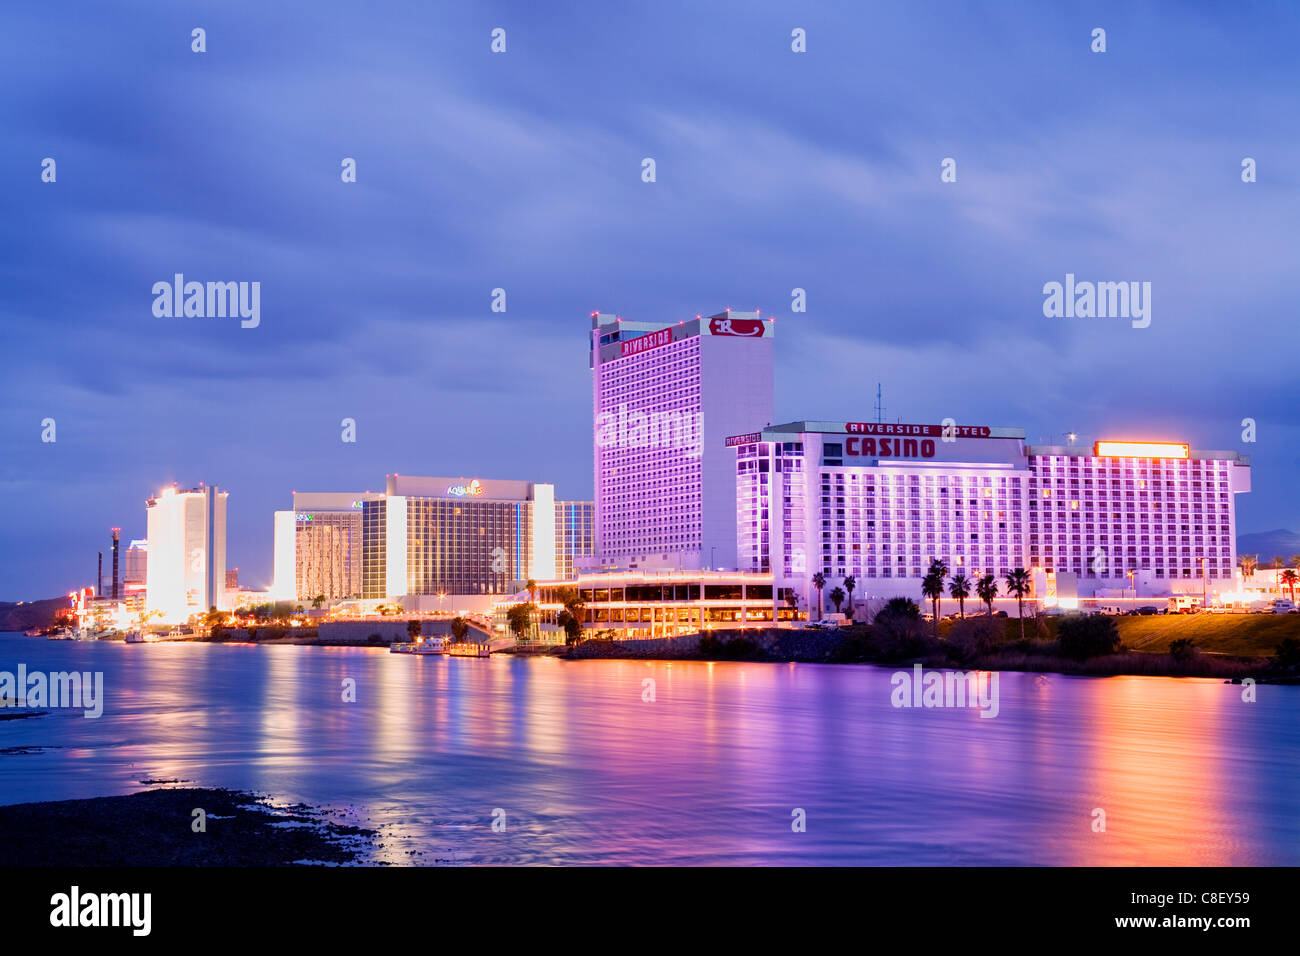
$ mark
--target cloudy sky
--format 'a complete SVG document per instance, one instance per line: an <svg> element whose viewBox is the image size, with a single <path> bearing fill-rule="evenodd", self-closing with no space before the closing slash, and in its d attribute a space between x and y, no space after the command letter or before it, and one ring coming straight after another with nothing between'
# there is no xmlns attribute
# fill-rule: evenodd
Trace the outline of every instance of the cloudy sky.
<svg viewBox="0 0 1300 956"><path fill-rule="evenodd" d="M143 538L146 497L168 482L211 482L229 490L229 558L249 585L270 583L273 514L297 491L381 489L387 472L552 480L563 498L592 495L587 315L597 309L639 319L678 319L732 307L777 315L777 418L869 419L878 381L890 420L1024 426L1032 442L1054 436L1168 438L1252 455L1255 491L1237 501L1241 532L1300 526L1296 285L1300 247L1300 153L1295 104L1300 13L1295 5L958 3L589 3L81 3L7 6L0 15L0 311L6 366L0 386L0 600L33 599L89 583L112 524ZM180 272L190 279L261 282L261 326L244 330L235 319L155 318L151 285ZM1152 283L1152 323L1044 317L1042 286L1065 277ZM340 441L342 418L357 420L357 443ZM791 313L791 289L806 289L808 311ZM356 158L357 183L341 182L342 158ZM1242 158L1256 159L1258 182L1242 183ZM507 313L491 312L491 290L506 289ZM956 159L957 182L940 182L943 158ZM206 53L191 52L192 28L206 29ZM43 158L56 159L57 182L41 182ZM791 51L792 29L806 30L807 53ZM1090 51L1095 27L1106 29L1106 53ZM657 161L657 182L641 182L645 157ZM1257 422L1257 442L1242 442L1243 418ZM41 442L44 418L55 419L57 442ZM506 30L506 53L489 49L496 27Z"/></svg>

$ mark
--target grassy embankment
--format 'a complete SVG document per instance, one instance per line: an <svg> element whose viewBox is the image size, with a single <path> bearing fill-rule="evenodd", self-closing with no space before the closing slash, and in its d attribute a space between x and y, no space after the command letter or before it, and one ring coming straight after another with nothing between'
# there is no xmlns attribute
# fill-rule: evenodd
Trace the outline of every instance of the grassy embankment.
<svg viewBox="0 0 1300 956"><path fill-rule="evenodd" d="M1300 680L1300 674L1292 661L1280 664L1274 660L1283 639L1300 640L1300 615L1201 615L1124 616L1111 619L1120 640L1114 651L1097 650L1082 654L1061 640L1059 630L1066 617L1026 618L1023 641L1019 619L975 616L964 622L942 621L936 638L933 625L914 620L883 625L860 625L835 630L793 630L725 631L660 640L620 642L588 641L569 652L575 658L605 657L901 664L920 663L932 667L953 667L1098 675L1121 674ZM1191 640L1191 646L1170 647L1178 639Z"/></svg>

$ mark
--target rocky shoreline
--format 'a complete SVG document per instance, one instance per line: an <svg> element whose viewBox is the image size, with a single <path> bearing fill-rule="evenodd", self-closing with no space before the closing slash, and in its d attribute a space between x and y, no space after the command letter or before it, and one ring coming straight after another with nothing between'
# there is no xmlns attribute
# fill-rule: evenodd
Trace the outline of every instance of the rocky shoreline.
<svg viewBox="0 0 1300 956"><path fill-rule="evenodd" d="M217 788L163 788L122 796L31 803L0 806L0 866L245 866L340 865L364 863L376 831L329 821L325 811L303 805L277 806L255 793ZM203 832L195 832L198 809L203 813Z"/></svg>

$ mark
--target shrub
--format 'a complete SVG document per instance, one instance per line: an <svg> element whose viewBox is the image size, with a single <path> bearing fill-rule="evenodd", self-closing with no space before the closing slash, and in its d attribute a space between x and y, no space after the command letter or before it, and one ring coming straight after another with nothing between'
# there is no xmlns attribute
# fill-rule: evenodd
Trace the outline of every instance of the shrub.
<svg viewBox="0 0 1300 956"><path fill-rule="evenodd" d="M384 640L379 633L373 633L366 638L370 644L375 645L384 643Z"/></svg>
<svg viewBox="0 0 1300 956"><path fill-rule="evenodd" d="M1071 615L1060 619L1056 629L1061 655L1079 660L1116 653L1119 649L1120 639L1115 622L1108 616Z"/></svg>
<svg viewBox="0 0 1300 956"><path fill-rule="evenodd" d="M893 598L876 615L873 624L873 641L882 657L889 659L903 658L923 654L934 641L928 641L919 608L916 603L906 598Z"/></svg>
<svg viewBox="0 0 1300 956"><path fill-rule="evenodd" d="M1186 638L1180 638L1171 642L1169 649L1169 653L1174 660L1180 662L1185 662L1194 658L1198 652L1193 640Z"/></svg>
<svg viewBox="0 0 1300 956"><path fill-rule="evenodd" d="M1293 638L1284 638L1277 646L1274 659L1278 667L1291 668L1300 665L1300 642Z"/></svg>
<svg viewBox="0 0 1300 956"><path fill-rule="evenodd" d="M984 616L980 616L957 621L952 626L947 635L948 654L958 663L968 663L992 651L1004 629L1000 622Z"/></svg>

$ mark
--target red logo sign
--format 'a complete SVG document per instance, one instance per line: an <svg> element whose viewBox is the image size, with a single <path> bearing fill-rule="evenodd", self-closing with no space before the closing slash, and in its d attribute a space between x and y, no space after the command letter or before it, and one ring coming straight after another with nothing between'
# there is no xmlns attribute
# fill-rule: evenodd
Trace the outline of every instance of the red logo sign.
<svg viewBox="0 0 1300 956"><path fill-rule="evenodd" d="M846 455L888 458L893 457L899 458L903 457L914 458L918 457L933 458L935 454L935 442L929 439L867 438L850 437L846 440L844 450Z"/></svg>
<svg viewBox="0 0 1300 956"><path fill-rule="evenodd" d="M760 319L714 318L710 320L709 330L712 335L720 335L754 337L762 336L764 332L764 322Z"/></svg>
<svg viewBox="0 0 1300 956"><path fill-rule="evenodd" d="M621 342L621 357L637 354L664 345L669 344L672 340L672 328L666 328L625 341Z"/></svg>

